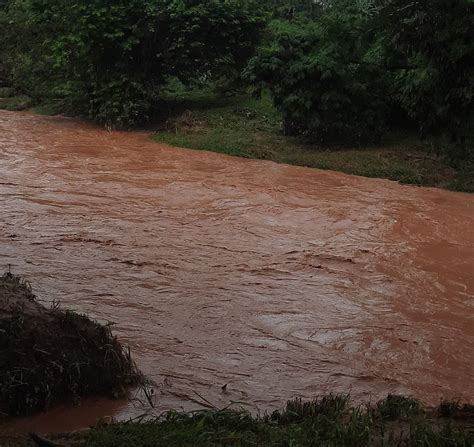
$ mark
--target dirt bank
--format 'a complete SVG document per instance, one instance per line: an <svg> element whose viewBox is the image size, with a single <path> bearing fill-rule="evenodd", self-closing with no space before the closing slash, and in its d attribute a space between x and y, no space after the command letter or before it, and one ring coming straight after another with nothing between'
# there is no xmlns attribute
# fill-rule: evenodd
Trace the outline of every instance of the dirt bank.
<svg viewBox="0 0 474 447"><path fill-rule="evenodd" d="M32 412L46 410L60 403L78 403L81 398L94 395L116 397L124 395L127 387L139 383L141 377L129 355L112 335L110 327L101 325L83 315L61 310L56 304L49 310L37 302L28 283L7 272L0 280L0 419L28 414Z"/></svg>

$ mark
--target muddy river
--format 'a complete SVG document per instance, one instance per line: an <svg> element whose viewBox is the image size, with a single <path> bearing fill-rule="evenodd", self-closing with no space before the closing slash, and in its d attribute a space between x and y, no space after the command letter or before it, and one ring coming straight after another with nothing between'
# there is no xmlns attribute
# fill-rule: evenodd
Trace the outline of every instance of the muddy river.
<svg viewBox="0 0 474 447"><path fill-rule="evenodd" d="M63 307L85 312L102 321L114 321L120 340L129 345L141 370L156 382L155 411L173 408L187 410L211 405L246 404L251 411L279 408L291 397L309 398L328 392L350 392L356 401L375 400L393 392L416 396L431 406L443 397L474 400L474 195L400 185L392 182L170 147L153 143L145 133L110 132L74 120L0 111L0 267L10 263L14 272L24 274L43 303L59 300ZM81 407L18 422L27 427L68 429L83 425L106 413L126 417L152 410L140 394L131 402L89 401Z"/></svg>

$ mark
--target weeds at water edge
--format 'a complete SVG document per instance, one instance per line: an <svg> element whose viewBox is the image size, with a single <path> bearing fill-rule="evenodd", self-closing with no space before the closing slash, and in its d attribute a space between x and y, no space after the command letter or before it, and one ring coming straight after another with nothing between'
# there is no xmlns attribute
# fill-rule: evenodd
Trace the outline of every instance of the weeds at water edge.
<svg viewBox="0 0 474 447"><path fill-rule="evenodd" d="M373 406L352 406L348 395L329 395L308 402L297 399L288 402L284 410L263 416L252 416L248 411L221 410L184 413L171 411L158 418L97 427L85 435L84 443L91 447L128 446L147 447L164 445L169 446L347 446L355 447L370 446L473 446L474 434L467 425L457 424L451 420L437 417L425 410L419 402L413 399L392 395Z"/></svg>

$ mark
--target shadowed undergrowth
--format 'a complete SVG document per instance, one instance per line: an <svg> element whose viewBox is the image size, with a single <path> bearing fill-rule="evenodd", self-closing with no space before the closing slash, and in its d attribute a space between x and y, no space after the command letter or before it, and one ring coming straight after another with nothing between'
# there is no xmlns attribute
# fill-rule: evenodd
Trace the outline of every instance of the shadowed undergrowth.
<svg viewBox="0 0 474 447"><path fill-rule="evenodd" d="M8 273L0 279L0 418L18 416L44 410L61 403L76 403L85 396L96 396L119 397L125 395L127 387L141 383L142 378L130 356L129 352L125 351L111 331L111 326L98 324L84 315L62 310L56 304L49 310L37 303L28 283L19 278Z"/></svg>

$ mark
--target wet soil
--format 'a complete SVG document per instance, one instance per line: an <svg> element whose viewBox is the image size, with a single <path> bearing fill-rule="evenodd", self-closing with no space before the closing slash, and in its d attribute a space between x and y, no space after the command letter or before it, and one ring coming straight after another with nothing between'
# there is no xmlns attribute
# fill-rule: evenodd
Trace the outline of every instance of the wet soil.
<svg viewBox="0 0 474 447"><path fill-rule="evenodd" d="M244 402L252 409L273 410L294 396L309 398L328 392L350 392L356 400L376 400L390 393L413 395L429 405L437 405L442 397L474 400L474 195L400 185L393 182L169 147L152 143L146 133L109 132L74 120L0 111L0 264L11 264L34 284L37 294L101 320L113 320L121 340L130 346L140 369L157 383L155 411ZM115 414L126 416L142 413L146 405L126 402ZM84 421L76 412L74 421L78 427L86 424L87 404L83 408ZM41 427L48 415L33 422ZM104 415L111 410L104 404Z"/></svg>

